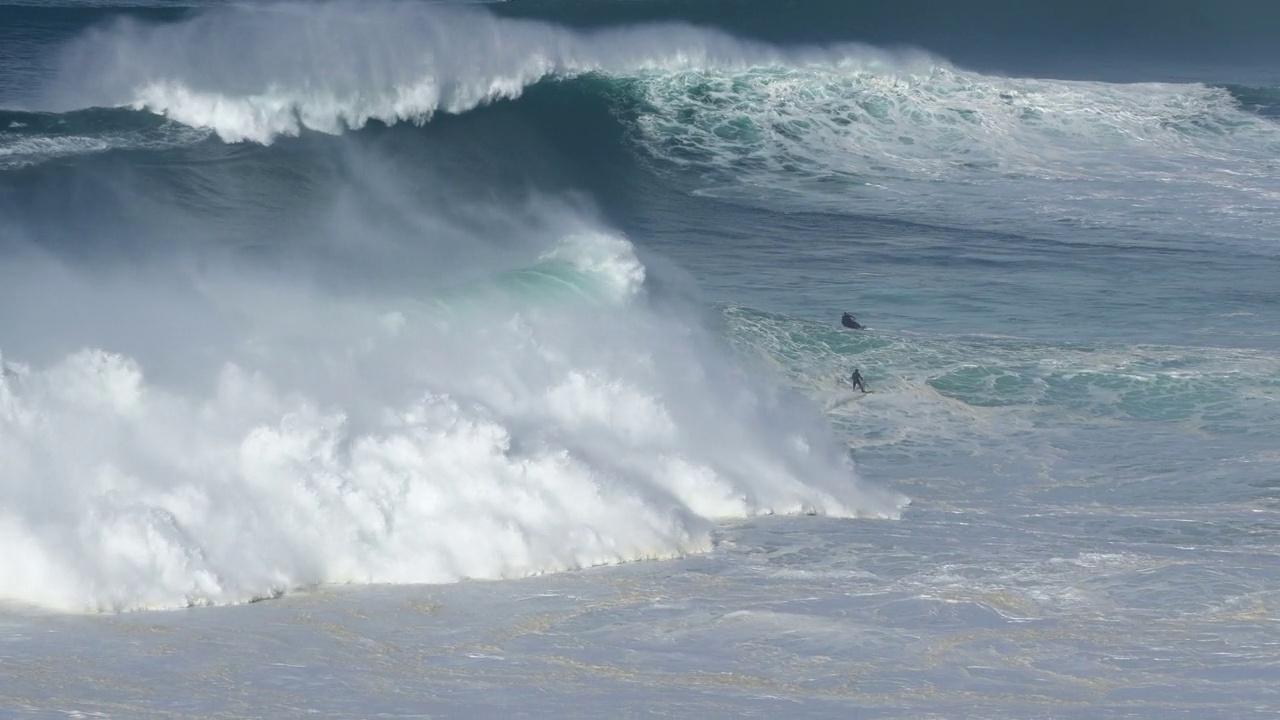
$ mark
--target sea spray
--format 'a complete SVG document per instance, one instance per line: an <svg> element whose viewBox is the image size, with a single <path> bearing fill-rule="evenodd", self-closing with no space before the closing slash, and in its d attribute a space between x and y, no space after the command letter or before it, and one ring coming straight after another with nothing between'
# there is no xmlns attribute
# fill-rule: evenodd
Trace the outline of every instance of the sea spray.
<svg viewBox="0 0 1280 720"><path fill-rule="evenodd" d="M329 322L271 322L210 382L179 386L150 383L143 365L123 353L84 349L40 368L9 357L0 391L0 457L5 470L1 522L8 560L0 566L0 583L9 599L69 610L113 610L241 602L319 583L430 582L518 576L622 561L669 557L710 549L712 520L773 512L895 517L904 499L863 485L815 410L797 396L742 368L698 322L652 310L643 296L643 270L624 237L601 230L573 235L547 253L545 262L567 261L582 276L564 281L607 289L594 296L525 296L517 307L504 300L445 314L440 300L383 296L359 302L275 287L282 306ZM475 288L478 298L509 298L495 289ZM510 284L501 274L486 283Z"/></svg>

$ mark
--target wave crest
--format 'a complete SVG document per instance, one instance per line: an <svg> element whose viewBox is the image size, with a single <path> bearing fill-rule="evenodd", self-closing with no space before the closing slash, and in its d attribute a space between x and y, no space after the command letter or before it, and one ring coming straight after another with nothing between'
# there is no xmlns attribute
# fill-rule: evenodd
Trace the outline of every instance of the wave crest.
<svg viewBox="0 0 1280 720"><path fill-rule="evenodd" d="M499 18L482 10L380 1L362 3L342 2L215 8L180 23L151 25L126 20L90 33L70 45L63 60L64 73L51 100L65 110L94 106L127 106L159 113L188 124L214 129L224 140L265 142L306 129L328 132L360 127L371 120L424 122L438 112L458 113L498 99L518 97L527 86L548 78L566 78L592 72L632 72L645 69L734 66L782 56L778 51L712 31L677 25L582 32L542 22Z"/></svg>

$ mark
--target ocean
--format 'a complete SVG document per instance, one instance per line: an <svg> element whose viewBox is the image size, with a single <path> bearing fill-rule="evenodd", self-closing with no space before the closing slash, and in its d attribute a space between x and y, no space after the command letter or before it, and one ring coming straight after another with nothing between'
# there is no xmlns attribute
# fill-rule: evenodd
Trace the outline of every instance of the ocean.
<svg viewBox="0 0 1280 720"><path fill-rule="evenodd" d="M0 0L0 714L9 717L437 717L1270 718L1280 715L1280 17L1280 4L977 0L612 0L224 2Z"/></svg>

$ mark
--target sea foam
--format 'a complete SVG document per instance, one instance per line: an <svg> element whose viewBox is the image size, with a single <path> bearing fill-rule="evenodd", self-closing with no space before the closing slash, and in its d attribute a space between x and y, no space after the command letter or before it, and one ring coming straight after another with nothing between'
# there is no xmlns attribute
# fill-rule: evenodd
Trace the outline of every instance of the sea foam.
<svg viewBox="0 0 1280 720"><path fill-rule="evenodd" d="M39 367L6 355L0 389L0 556L0 583L6 598L58 609L111 611L244 602L320 583L431 582L507 577L707 551L714 520L778 512L895 518L905 499L864 485L817 410L737 363L698 322L647 303L643 267L626 239L611 231L577 231L546 252L539 264L565 263L577 274L555 281L597 290L587 294L525 294L514 308L500 289L514 280L503 274L438 299L378 297L356 301L276 287L292 321L278 318L243 332L243 346L206 382L154 382L140 361L120 352L88 348Z"/></svg>

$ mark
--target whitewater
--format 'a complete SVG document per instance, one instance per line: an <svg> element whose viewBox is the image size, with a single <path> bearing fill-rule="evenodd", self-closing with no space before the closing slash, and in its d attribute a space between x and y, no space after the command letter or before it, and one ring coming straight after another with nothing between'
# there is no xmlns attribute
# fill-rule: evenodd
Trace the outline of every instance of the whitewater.
<svg viewBox="0 0 1280 720"><path fill-rule="evenodd" d="M527 87L545 79L570 78L590 73L669 71L682 68L742 68L784 60L817 62L841 55L838 49L791 53L681 24L577 33L545 22L496 18L488 14L444 8L427 12L413 3L378 3L367 7L350 3L326 3L316 6L281 4L247 12L233 10L203 15L176 28L122 22L106 32L90 34L67 47L63 66L77 70L57 80L51 91L53 107L70 108L127 106L171 117L187 125L213 128L223 140L264 142L305 129L331 133L365 126L369 121L426 123L436 112L461 113L497 99L516 99Z"/></svg>
<svg viewBox="0 0 1280 720"><path fill-rule="evenodd" d="M0 2L0 713L13 716L594 715L941 717L1270 717L1276 713L1280 438L1279 76L1256 33L1272 12L1231 2L1214 24L1140 0L1005 12L994 2L812 3L529 0L521 3L382 2L238 3ZM868 329L840 328L842 311L853 311ZM848 386L858 367L871 393Z"/></svg>

